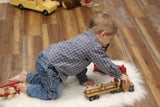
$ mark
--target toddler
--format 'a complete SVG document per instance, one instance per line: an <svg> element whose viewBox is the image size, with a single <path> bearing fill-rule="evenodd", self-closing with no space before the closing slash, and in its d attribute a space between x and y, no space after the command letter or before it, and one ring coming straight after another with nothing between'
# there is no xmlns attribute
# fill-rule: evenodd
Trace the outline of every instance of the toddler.
<svg viewBox="0 0 160 107"><path fill-rule="evenodd" d="M28 86L25 84L20 84L19 89L27 94L28 96L46 100L50 100L59 98L62 92L62 90L63 82L70 76L76 76L79 81L80 84L86 86L90 85L94 85L94 82L92 80L88 79L86 74L87 70L87 66L92 62L100 69L105 73L114 77L118 79L125 80L125 81L130 83L129 77L123 74L122 74L120 70L115 64L111 62L111 60L106 52L104 48L108 45L115 35L117 31L117 27L116 25L109 15L105 13L99 13L95 15L91 18L91 19L88 31L85 32L81 34L76 37L66 41L62 41L58 43L52 44L44 50L38 55L37 60L35 64L37 73L23 71L21 72L16 76L10 79L10 81L14 81L27 82L33 84Z"/></svg>

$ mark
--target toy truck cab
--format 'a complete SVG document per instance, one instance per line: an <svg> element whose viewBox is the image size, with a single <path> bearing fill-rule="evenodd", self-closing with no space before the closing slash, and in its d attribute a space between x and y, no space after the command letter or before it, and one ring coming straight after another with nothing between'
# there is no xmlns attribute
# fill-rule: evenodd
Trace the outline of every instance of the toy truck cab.
<svg viewBox="0 0 160 107"><path fill-rule="evenodd" d="M26 8L42 12L44 15L47 15L51 13L57 9L57 3L53 1L47 0L10 0L10 4L13 5L18 6L20 10L21 8L21 10L25 8Z"/></svg>

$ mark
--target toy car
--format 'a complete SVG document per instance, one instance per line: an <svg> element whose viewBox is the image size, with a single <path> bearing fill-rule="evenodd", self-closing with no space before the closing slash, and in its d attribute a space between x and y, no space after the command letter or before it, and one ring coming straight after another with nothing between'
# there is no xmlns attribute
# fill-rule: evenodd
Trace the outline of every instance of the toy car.
<svg viewBox="0 0 160 107"><path fill-rule="evenodd" d="M58 5L56 1L44 0L10 0L9 4L10 3L12 5L18 6L18 8L22 10L22 9L26 8L42 12L43 14L47 16L47 15L51 13L57 9L57 5Z"/></svg>

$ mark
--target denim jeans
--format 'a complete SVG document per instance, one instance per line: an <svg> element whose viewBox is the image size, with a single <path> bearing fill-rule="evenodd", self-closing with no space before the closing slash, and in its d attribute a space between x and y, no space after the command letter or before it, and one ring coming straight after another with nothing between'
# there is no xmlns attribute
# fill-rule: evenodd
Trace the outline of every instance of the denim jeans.
<svg viewBox="0 0 160 107"><path fill-rule="evenodd" d="M33 84L32 85L27 86L27 94L28 96L37 98L46 100L50 100L55 99L59 97L60 97L62 90L62 82L60 78L59 74L53 66L49 64L48 60L46 58L43 53L40 53L38 57L37 58L36 64L35 64L37 72L38 73L29 72L27 73L26 82Z"/></svg>

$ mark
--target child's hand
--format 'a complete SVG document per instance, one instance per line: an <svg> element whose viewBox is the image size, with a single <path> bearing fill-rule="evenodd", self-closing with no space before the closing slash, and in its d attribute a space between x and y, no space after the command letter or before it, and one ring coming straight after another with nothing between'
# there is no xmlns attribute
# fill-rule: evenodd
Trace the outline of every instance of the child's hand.
<svg viewBox="0 0 160 107"><path fill-rule="evenodd" d="M128 76L124 74L122 74L120 78L118 79L123 80L126 82L126 86L127 86L129 81L130 86L132 84Z"/></svg>
<svg viewBox="0 0 160 107"><path fill-rule="evenodd" d="M87 80L87 81L83 83L83 86L88 87L89 85L94 86L94 81L90 79Z"/></svg>

